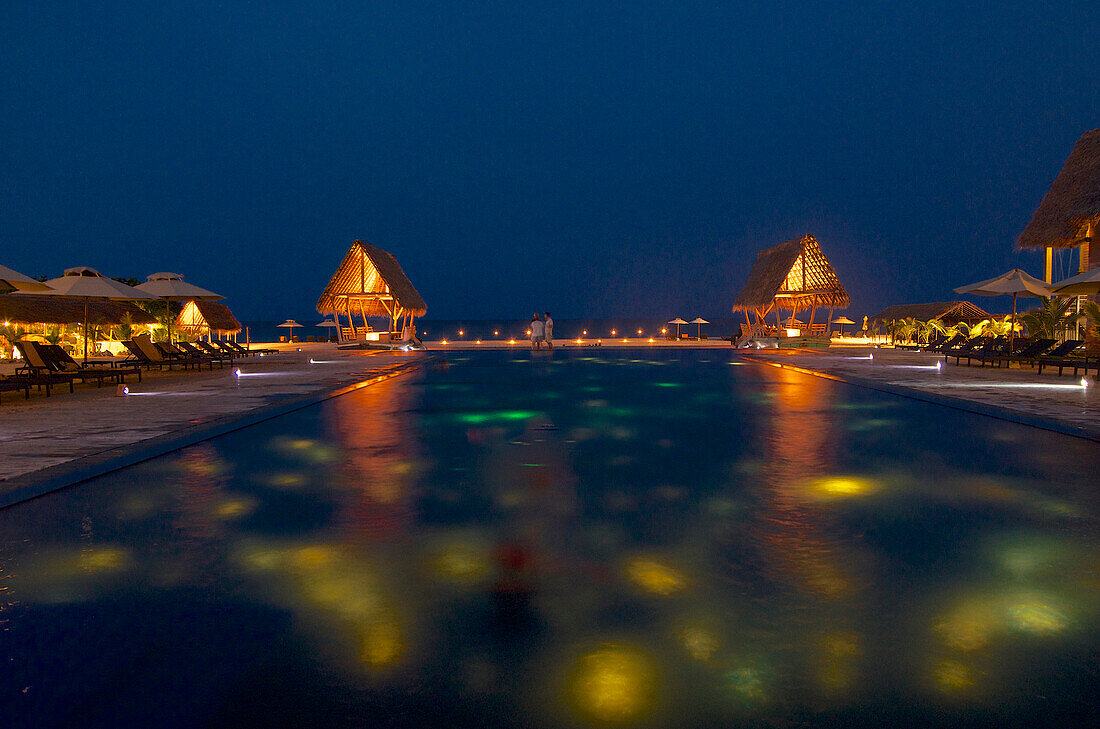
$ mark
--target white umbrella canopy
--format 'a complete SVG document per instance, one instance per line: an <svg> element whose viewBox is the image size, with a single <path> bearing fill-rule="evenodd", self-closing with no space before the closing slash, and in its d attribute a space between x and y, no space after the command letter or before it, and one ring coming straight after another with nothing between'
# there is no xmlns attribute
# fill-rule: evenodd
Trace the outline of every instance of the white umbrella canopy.
<svg viewBox="0 0 1100 729"><path fill-rule="evenodd" d="M218 300L226 297L186 282L181 274L162 272L149 275L146 282L139 284L136 288L159 298L170 301L209 300Z"/></svg>
<svg viewBox="0 0 1100 729"><path fill-rule="evenodd" d="M212 292L184 281L181 274L165 272L159 272L148 275L145 283L139 284L136 288L164 300L166 305L166 316L168 323L168 337L172 340L172 320L169 301L214 300L225 299L222 295Z"/></svg>
<svg viewBox="0 0 1100 729"><path fill-rule="evenodd" d="M288 337L292 340L293 338L293 328L304 326L292 319L288 319L275 327L278 328L289 328L290 330Z"/></svg>
<svg viewBox="0 0 1100 729"><path fill-rule="evenodd" d="M1052 293L1059 295L1088 295L1100 293L1100 268L1094 268L1067 279L1050 285Z"/></svg>
<svg viewBox="0 0 1100 729"><path fill-rule="evenodd" d="M843 316L833 320L831 323L840 325L840 331L842 337L843 335L843 329L844 325L855 324L855 322Z"/></svg>
<svg viewBox="0 0 1100 729"><path fill-rule="evenodd" d="M966 286L954 289L956 293L989 296L1004 295L1011 294L1013 298L1012 313L1012 328L1010 332L1010 341L1014 341L1016 318L1016 300L1018 295L1022 295L1040 298L1047 298L1051 297L1051 291L1044 282L1019 269L1014 269L997 277Z"/></svg>
<svg viewBox="0 0 1100 729"><path fill-rule="evenodd" d="M320 327L335 328L341 326L332 320L326 319L314 325Z"/></svg>
<svg viewBox="0 0 1100 729"><path fill-rule="evenodd" d="M0 291L7 292L13 291L28 292L35 292L46 291L51 288L47 285L13 270L0 264Z"/></svg>
<svg viewBox="0 0 1100 729"><path fill-rule="evenodd" d="M142 300L155 300L157 297L140 290L105 277L96 270L89 267L73 267L65 270L64 275L44 282L51 288L46 291L26 292L38 295L50 295L83 298L85 302L84 335L84 361L87 362L87 332L88 328L87 303L91 299L123 301Z"/></svg>
<svg viewBox="0 0 1100 729"><path fill-rule="evenodd" d="M677 328L677 332L676 336L679 340L679 329L680 325L685 325L690 323L678 317L674 319L667 322L669 324L675 324Z"/></svg>

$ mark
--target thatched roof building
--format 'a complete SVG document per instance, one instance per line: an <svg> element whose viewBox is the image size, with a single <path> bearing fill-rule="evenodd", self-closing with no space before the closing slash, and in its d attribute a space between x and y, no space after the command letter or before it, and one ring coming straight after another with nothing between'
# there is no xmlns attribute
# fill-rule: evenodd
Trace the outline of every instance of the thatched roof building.
<svg viewBox="0 0 1100 729"><path fill-rule="evenodd" d="M176 319L174 327L193 335L201 335L210 332L223 335L228 334L234 334L242 330L242 326L226 305L218 302L207 300L193 300L187 302Z"/></svg>
<svg viewBox="0 0 1100 729"><path fill-rule="evenodd" d="M850 297L839 281L835 270L825 256L815 238L811 234L798 239L791 240L759 252L745 285L736 297L733 307L734 311L753 311L761 318L774 307L795 312L818 307L845 308L850 304Z"/></svg>
<svg viewBox="0 0 1100 729"><path fill-rule="evenodd" d="M949 326L962 322L970 324L986 319L992 318L990 314L970 302L962 301L953 301L903 305L894 305L871 317L870 322L877 325L890 321L911 318L920 321L938 320Z"/></svg>
<svg viewBox="0 0 1100 729"><path fill-rule="evenodd" d="M1018 238L1019 246L1026 248L1042 247L1061 248L1073 248L1089 242L1100 230L1100 129L1095 129L1084 133L1076 143L1061 171L1055 179L1028 224Z"/></svg>
<svg viewBox="0 0 1100 729"><path fill-rule="evenodd" d="M88 320L91 324L118 325L125 323L127 316L133 325L144 325L156 323L156 318L131 303L68 297L7 294L0 296L0 322L23 325L46 324L75 324L84 322L86 305Z"/></svg>
<svg viewBox="0 0 1100 729"><path fill-rule="evenodd" d="M369 317L389 317L394 329L402 318L411 319L426 313L426 304L392 254L364 241L357 240L352 245L336 272L322 293L317 303L317 311L323 315L333 314L339 323L342 315L346 315L351 326L351 317L356 314L365 319Z"/></svg>

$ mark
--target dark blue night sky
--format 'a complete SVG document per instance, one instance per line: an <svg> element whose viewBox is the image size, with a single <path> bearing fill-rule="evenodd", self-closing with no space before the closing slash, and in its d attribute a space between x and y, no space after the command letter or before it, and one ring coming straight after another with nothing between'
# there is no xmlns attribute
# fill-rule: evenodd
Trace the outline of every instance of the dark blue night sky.
<svg viewBox="0 0 1100 729"><path fill-rule="evenodd" d="M1100 125L1100 3L944 3L422 2L8 2L0 10L0 262L30 275L58 276L67 265L92 265L108 275L138 277L165 269L225 295L240 319L306 317L352 240L361 237L395 253L427 301L431 318L521 317L549 307L559 317L724 315L745 279L757 250L808 232L816 235L851 293L853 318L890 304L953 299L952 288L1019 266L1041 276L1041 254L1015 251L1014 242L1081 133Z"/></svg>

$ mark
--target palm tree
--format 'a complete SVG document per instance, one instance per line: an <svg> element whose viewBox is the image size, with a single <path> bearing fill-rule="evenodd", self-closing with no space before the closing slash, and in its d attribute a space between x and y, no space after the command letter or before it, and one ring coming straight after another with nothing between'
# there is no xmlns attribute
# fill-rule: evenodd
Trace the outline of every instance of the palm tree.
<svg viewBox="0 0 1100 729"><path fill-rule="evenodd" d="M1043 299L1040 309L1022 314L1018 318L1025 325L1030 336L1035 337L1058 338L1073 325L1078 316L1071 312L1072 304L1072 298L1055 296Z"/></svg>
<svg viewBox="0 0 1100 729"><path fill-rule="evenodd" d="M1086 332L1094 338L1100 338L1100 304L1093 301L1085 301L1082 305L1082 309L1077 318L1085 323Z"/></svg>

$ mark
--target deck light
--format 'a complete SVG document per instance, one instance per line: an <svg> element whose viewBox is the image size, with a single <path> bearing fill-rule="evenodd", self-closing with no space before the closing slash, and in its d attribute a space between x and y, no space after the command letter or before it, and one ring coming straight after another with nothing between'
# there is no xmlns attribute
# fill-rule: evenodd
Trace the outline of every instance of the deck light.
<svg viewBox="0 0 1100 729"><path fill-rule="evenodd" d="M575 343L580 344L581 344L583 340L579 338L575 340Z"/></svg>
<svg viewBox="0 0 1100 729"><path fill-rule="evenodd" d="M667 332L667 328L662 328L661 331L662 334L666 334Z"/></svg>
<svg viewBox="0 0 1100 729"><path fill-rule="evenodd" d="M1081 387L1086 389L1089 385L1088 381L1086 377L1082 377L1080 381Z"/></svg>
<svg viewBox="0 0 1100 729"><path fill-rule="evenodd" d="M499 336L499 332L498 330L494 330L493 334L495 335L493 336Z"/></svg>
<svg viewBox="0 0 1100 729"><path fill-rule="evenodd" d="M458 333L459 337L464 336L464 331L462 330L461 329Z"/></svg>
<svg viewBox="0 0 1100 729"><path fill-rule="evenodd" d="M648 341L650 343L654 343L655 340L653 338L649 338Z"/></svg>
<svg viewBox="0 0 1100 729"><path fill-rule="evenodd" d="M643 332L643 330L642 329L638 329L637 332L638 335L641 336Z"/></svg>
<svg viewBox="0 0 1100 729"><path fill-rule="evenodd" d="M516 340L512 339L507 342L511 345L512 345L516 344Z"/></svg>
<svg viewBox="0 0 1100 729"><path fill-rule="evenodd" d="M628 343L628 340L627 339L623 339L622 342L624 343Z"/></svg>
<svg viewBox="0 0 1100 729"><path fill-rule="evenodd" d="M479 345L481 344L481 340L479 339L477 340L475 340L475 344Z"/></svg>
<svg viewBox="0 0 1100 729"><path fill-rule="evenodd" d="M618 335L617 334L617 331L614 329L611 330L611 335L614 336Z"/></svg>
<svg viewBox="0 0 1100 729"><path fill-rule="evenodd" d="M443 345L447 345L448 343L449 342L445 339L441 341L442 346Z"/></svg>
<svg viewBox="0 0 1100 729"><path fill-rule="evenodd" d="M129 394L128 387L124 384L119 384L116 389L116 396L125 396Z"/></svg>
<svg viewBox="0 0 1100 729"><path fill-rule="evenodd" d="M937 361L936 366L936 368L938 371L942 369L943 362L941 361Z"/></svg>
<svg viewBox="0 0 1100 729"><path fill-rule="evenodd" d="M582 336L587 336L587 330L583 330L582 332Z"/></svg>
<svg viewBox="0 0 1100 729"><path fill-rule="evenodd" d="M233 373L235 377L239 379L242 373L240 369L241 368L234 368Z"/></svg>

